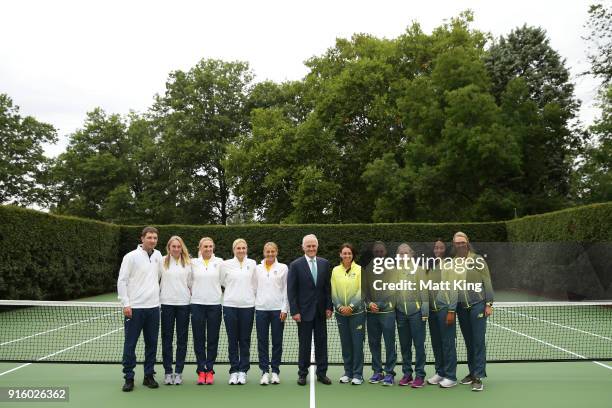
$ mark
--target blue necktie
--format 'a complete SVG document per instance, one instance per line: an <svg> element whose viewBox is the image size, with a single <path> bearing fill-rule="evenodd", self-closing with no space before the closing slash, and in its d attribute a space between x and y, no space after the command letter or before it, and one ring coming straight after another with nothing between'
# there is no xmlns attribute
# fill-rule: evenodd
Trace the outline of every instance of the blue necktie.
<svg viewBox="0 0 612 408"><path fill-rule="evenodd" d="M317 270L316 259L314 258L312 259L310 259L311 267L311 273L313 277L316 286L317 276Z"/></svg>

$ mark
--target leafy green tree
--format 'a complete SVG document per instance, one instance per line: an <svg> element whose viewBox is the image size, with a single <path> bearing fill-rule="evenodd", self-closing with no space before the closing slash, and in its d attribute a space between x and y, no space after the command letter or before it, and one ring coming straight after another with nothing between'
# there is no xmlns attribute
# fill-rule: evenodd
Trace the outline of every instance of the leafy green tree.
<svg viewBox="0 0 612 408"><path fill-rule="evenodd" d="M171 197L177 210L174 222L189 223L226 223L234 205L226 174L225 161L227 147L233 143L239 135L249 131L249 120L247 102L253 76L246 63L203 59L187 72L178 70L171 73L167 82L165 94L157 97L152 110L159 135L159 145L168 167L168 172L173 188Z"/></svg>
<svg viewBox="0 0 612 408"><path fill-rule="evenodd" d="M49 195L44 185L46 181L45 175L48 161L44 154L44 143L55 143L57 139L56 131L52 125L41 122L30 116L22 117L19 113L19 107L13 104L12 98L5 94L0 94L0 204L30 205L35 204L43 206L48 203Z"/></svg>

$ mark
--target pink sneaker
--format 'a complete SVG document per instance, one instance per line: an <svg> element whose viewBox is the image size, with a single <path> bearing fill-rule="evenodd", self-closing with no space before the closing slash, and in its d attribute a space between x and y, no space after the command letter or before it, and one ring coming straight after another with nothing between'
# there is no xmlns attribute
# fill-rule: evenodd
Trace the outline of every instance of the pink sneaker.
<svg viewBox="0 0 612 408"><path fill-rule="evenodd" d="M199 372L198 375L197 384L200 385L201 385L205 384L206 374L205 372Z"/></svg>
<svg viewBox="0 0 612 408"><path fill-rule="evenodd" d="M422 377L418 377L413 381L412 382L411 387L414 388L421 388L424 386L425 382L423 378Z"/></svg>
<svg viewBox="0 0 612 408"><path fill-rule="evenodd" d="M406 374L405 374L399 382L399 385L402 386L407 386L413 383L413 379L412 375Z"/></svg>

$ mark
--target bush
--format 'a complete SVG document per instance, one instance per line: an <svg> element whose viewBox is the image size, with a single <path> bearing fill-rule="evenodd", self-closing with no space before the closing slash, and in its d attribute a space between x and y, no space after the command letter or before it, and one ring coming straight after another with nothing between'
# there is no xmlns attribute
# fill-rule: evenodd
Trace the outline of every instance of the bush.
<svg viewBox="0 0 612 408"><path fill-rule="evenodd" d="M112 291L115 287L118 268L119 238L120 227L100 222L76 218L50 215L41 212L10 206L0 206L0 298L13 299L65 300Z"/></svg>

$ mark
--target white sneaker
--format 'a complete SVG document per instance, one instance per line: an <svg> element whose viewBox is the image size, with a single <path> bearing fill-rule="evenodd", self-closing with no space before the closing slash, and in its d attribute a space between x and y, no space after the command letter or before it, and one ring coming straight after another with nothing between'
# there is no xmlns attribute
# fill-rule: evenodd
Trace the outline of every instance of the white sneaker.
<svg viewBox="0 0 612 408"><path fill-rule="evenodd" d="M174 384L174 374L165 374L164 379L164 384L166 385L170 385Z"/></svg>
<svg viewBox="0 0 612 408"><path fill-rule="evenodd" d="M229 385L234 385L238 384L238 373L236 372L230 374L229 383Z"/></svg>
<svg viewBox="0 0 612 408"><path fill-rule="evenodd" d="M242 385L246 384L247 380L247 374L244 372L238 372L238 381L237 379L238 384Z"/></svg>
<svg viewBox="0 0 612 408"><path fill-rule="evenodd" d="M260 385L268 385L270 382L270 377L269 373L263 373L260 380Z"/></svg>
<svg viewBox="0 0 612 408"><path fill-rule="evenodd" d="M176 373L174 377L174 384L177 385L181 385L183 383L182 374L178 373Z"/></svg>
<svg viewBox="0 0 612 408"><path fill-rule="evenodd" d="M351 382L351 378L347 377L349 376L343 375L344 376L340 377L339 382L343 384L347 384L347 383Z"/></svg>
<svg viewBox="0 0 612 408"><path fill-rule="evenodd" d="M354 385L360 385L362 384L364 380L361 378L354 378L351 380L351 384Z"/></svg>
<svg viewBox="0 0 612 408"><path fill-rule="evenodd" d="M433 376L428 379L427 380L428 383L432 385L436 385L440 383L444 378L441 376L437 374L434 374Z"/></svg>
<svg viewBox="0 0 612 408"><path fill-rule="evenodd" d="M453 387L457 385L457 381L454 381L447 378L444 378L438 383L440 387L445 388L449 388Z"/></svg>
<svg viewBox="0 0 612 408"><path fill-rule="evenodd" d="M271 383L274 384L280 384L280 379L278 374L273 372L271 376Z"/></svg>

